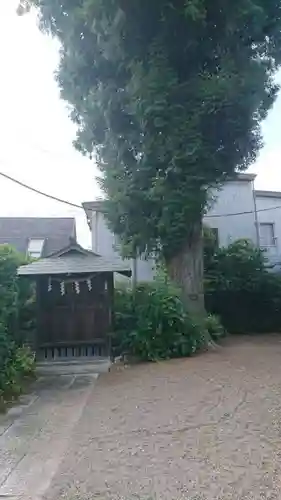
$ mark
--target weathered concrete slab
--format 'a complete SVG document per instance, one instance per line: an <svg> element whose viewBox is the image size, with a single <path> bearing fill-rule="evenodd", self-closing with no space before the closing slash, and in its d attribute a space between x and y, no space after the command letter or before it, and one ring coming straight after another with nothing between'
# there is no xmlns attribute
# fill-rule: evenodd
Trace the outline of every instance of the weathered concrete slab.
<svg viewBox="0 0 281 500"><path fill-rule="evenodd" d="M69 360L70 359L50 361L40 362L37 365L37 371L38 375L42 376L53 375L73 375L84 374L105 373L109 371L111 364L110 358L96 358L90 359L87 357L80 357L79 359Z"/></svg>
<svg viewBox="0 0 281 500"><path fill-rule="evenodd" d="M93 389L97 374L88 374L86 375L68 375L43 377L35 384L35 393L31 396L28 404L23 400L23 404L10 410L8 414L0 418L0 495L11 496L24 500L31 499L40 499L48 487L52 478L56 471L60 462L66 451L71 432L82 413L89 396Z"/></svg>

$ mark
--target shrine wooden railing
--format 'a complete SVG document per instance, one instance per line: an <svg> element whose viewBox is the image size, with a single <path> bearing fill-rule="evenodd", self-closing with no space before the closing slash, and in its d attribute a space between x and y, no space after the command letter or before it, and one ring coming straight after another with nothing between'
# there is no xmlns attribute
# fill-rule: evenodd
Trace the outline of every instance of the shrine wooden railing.
<svg viewBox="0 0 281 500"><path fill-rule="evenodd" d="M67 360L82 358L105 357L109 356L109 347L108 342L104 339L96 339L90 342L81 341L83 342L76 341L70 342L72 341L56 343L55 344L49 343L43 344L38 347L36 351L36 357L38 361Z"/></svg>

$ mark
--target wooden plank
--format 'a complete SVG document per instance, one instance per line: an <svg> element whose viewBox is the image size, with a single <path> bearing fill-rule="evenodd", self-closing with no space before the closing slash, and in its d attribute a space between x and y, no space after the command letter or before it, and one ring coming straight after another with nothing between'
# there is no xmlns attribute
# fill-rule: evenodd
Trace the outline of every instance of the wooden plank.
<svg viewBox="0 0 281 500"><path fill-rule="evenodd" d="M86 281L80 283L80 294L76 293L71 283L67 283L65 296L60 294L60 282L52 282L52 290L48 293L48 278L38 279L38 291L37 295L38 303L38 336L37 351L45 351L47 357L64 357L100 355L101 352L108 354L110 350L110 334L112 330L113 277L112 273L103 273L92 279L93 290L89 290Z"/></svg>
<svg viewBox="0 0 281 500"><path fill-rule="evenodd" d="M95 338L97 339L93 339L90 341L68 341L52 342L42 343L39 348L50 348L55 346L58 347L69 347L69 348L78 346L87 346L97 344L102 344L106 343L106 339L104 338Z"/></svg>

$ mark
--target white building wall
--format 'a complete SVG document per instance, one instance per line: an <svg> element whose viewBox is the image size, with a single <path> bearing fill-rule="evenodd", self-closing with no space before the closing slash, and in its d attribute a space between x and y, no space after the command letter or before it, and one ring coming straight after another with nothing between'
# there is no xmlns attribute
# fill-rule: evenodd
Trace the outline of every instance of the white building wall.
<svg viewBox="0 0 281 500"><path fill-rule="evenodd" d="M252 180L247 177L240 176L244 180L231 181L224 185L223 188L216 193L216 199L204 220L207 225L218 230L219 246L226 246L237 239L244 238L251 239L255 244L257 241L257 235L255 221L255 210ZM91 212L92 239L92 250L104 256L112 256L121 257L116 249L116 242L114 234L109 230L104 216L102 212ZM148 281L152 279L155 273L155 265L152 259L148 260L137 259L136 265L137 277L137 281ZM251 212L246 214L233 216L226 216L224 215L238 212ZM135 269L131 260L131 269ZM213 217L218 214L221 217ZM280 235L280 245L281 243L281 233Z"/></svg>
<svg viewBox="0 0 281 500"><path fill-rule="evenodd" d="M246 238L251 239L255 244L257 241L257 236L255 220L255 207L252 181L239 180L226 183L221 190L215 194L216 199L203 222L213 228L218 228L219 246L226 246L237 239ZM228 214L232 214L240 212L252 212L247 214L228 216ZM218 214L221 217L211 217Z"/></svg>
<svg viewBox="0 0 281 500"><path fill-rule="evenodd" d="M114 234L109 230L103 212L92 212L92 249L97 253L106 256L120 258L120 255L117 249L117 243ZM135 267L131 258L130 263L132 271L136 270L136 275L137 281L151 281L155 273L155 264L152 259L146 260L137 258Z"/></svg>

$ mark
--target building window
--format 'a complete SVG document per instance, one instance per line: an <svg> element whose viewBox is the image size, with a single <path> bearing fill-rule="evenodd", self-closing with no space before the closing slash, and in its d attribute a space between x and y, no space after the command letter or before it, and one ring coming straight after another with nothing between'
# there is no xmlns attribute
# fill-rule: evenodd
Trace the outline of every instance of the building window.
<svg viewBox="0 0 281 500"><path fill-rule="evenodd" d="M260 243L262 247L266 247L275 246L276 242L276 239L274 233L274 224L272 223L260 223L259 227L260 231Z"/></svg>
<svg viewBox="0 0 281 500"><path fill-rule="evenodd" d="M45 239L33 238L31 238L28 243L28 247L27 252L32 258L40 258L42 255L43 248Z"/></svg>

